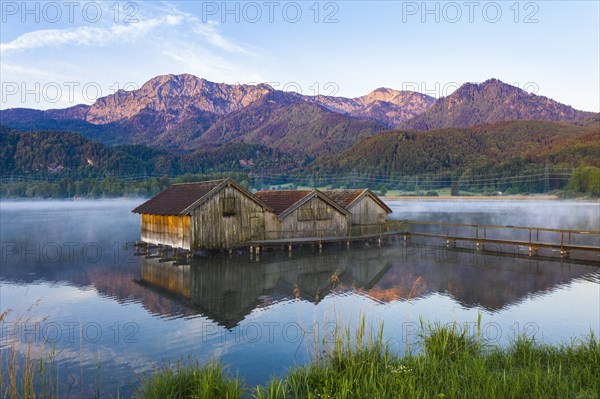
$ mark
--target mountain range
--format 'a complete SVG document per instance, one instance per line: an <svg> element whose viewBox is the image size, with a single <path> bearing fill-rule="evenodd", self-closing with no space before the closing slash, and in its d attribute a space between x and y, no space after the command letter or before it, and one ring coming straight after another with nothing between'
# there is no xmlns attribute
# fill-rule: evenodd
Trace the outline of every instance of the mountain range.
<svg viewBox="0 0 600 399"><path fill-rule="evenodd" d="M121 91L99 99L93 105L77 105L66 109L40 110L17 108L0 111L0 153L1 177L96 179L113 176L119 178L192 174L215 175L226 171L254 177L256 186L267 175L272 182L282 176L309 181L330 181L339 185L359 184L352 176L383 176L396 181L398 176L438 175L445 179L466 174L477 175L499 174L503 176L529 175L548 165L569 170L582 166L600 166L600 114L576 110L571 107L493 79L478 84L466 83L449 96L436 99L420 93L381 88L361 97L308 96L276 90L267 84L237 85L210 82L191 75L165 75L149 80L139 90ZM524 184L514 188L525 192L541 189Z"/></svg>
<svg viewBox="0 0 600 399"><path fill-rule="evenodd" d="M364 96L353 98L326 96L308 96L276 90L267 84L247 85L215 83L187 74L177 75L164 75L153 78L136 90L128 91L120 90L108 96L97 99L94 104L45 111L17 108L0 111L1 124L22 131L40 130L74 131L105 144L141 144L163 148L173 153L182 153L213 149L228 143L242 143L263 145L279 151L302 155L315 159L343 151L361 140L385 130L396 129L427 130L455 127L459 128L512 120L541 120L582 124L597 114L577 110L548 98L529 93L493 78L480 84L466 83L449 96L438 99L416 92L379 88Z"/></svg>

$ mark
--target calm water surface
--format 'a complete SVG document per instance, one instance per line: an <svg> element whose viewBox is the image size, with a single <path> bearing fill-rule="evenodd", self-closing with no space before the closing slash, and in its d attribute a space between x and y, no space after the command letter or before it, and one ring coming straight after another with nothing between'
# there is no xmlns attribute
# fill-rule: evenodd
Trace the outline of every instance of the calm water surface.
<svg viewBox="0 0 600 399"><path fill-rule="evenodd" d="M135 255L130 243L139 238L140 216L129 213L140 200L36 202L1 202L2 266L0 272L0 311L12 310L1 324L1 342L4 348L11 339L31 343L34 349L56 347L59 378L69 396L91 395L99 384L102 397L129 396L145 373L162 364L191 356L201 359L220 358L250 384L259 384L293 365L310 362L315 337L330 336L336 325L351 326L362 316L375 328L385 321L385 338L401 354L408 345L416 345L420 317L429 321L472 323L482 314L483 335L493 344L503 345L520 333L551 343L559 343L600 330L600 272L597 255L587 255L587 263L571 259L533 260L516 256L518 247L506 256L480 254L467 248L448 250L438 242L388 243L381 247L361 245L348 249L326 248L322 255L308 249L295 251L291 259L281 253L265 253L258 263L243 254L215 255L181 266ZM598 203L501 201L390 201L394 218L599 230L600 210Z"/></svg>

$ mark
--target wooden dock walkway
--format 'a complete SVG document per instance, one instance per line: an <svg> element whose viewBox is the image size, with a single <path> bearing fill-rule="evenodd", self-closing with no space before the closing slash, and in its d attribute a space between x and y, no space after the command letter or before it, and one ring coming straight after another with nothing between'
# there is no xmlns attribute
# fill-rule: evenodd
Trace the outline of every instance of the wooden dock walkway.
<svg viewBox="0 0 600 399"><path fill-rule="evenodd" d="M475 242L478 247L487 244L514 245L528 247L529 252L535 253L540 248L558 249L561 256L566 255L572 250L600 252L600 231L543 228L538 227L513 226L465 224L425 221L405 220L410 236L444 239L450 244L458 241ZM431 231L417 231L416 226L432 227L434 229L421 229ZM410 225L416 228L411 232ZM510 235L511 238L505 238L504 235ZM520 239L513 238L520 235Z"/></svg>
<svg viewBox="0 0 600 399"><path fill-rule="evenodd" d="M394 220L374 225L352 226L346 236L324 236L319 230L309 236L303 237L294 236L292 232L278 232L279 235L288 233L288 237L262 240L255 240L247 243L253 253L260 253L260 248L281 247L287 247L290 253L294 245L318 245L321 250L323 243L345 243L349 247L352 242L361 241L375 241L379 246L385 239L400 237L405 241L409 240L413 237L420 237L444 240L447 246L455 246L457 242L474 242L477 249L484 249L487 244L527 247L530 255L537 255L539 248L544 248L558 250L561 257L570 255L571 251L577 251L600 252L600 231L543 228L537 227L466 224L429 221L407 220ZM277 232L267 232L267 234L274 234Z"/></svg>
<svg viewBox="0 0 600 399"><path fill-rule="evenodd" d="M326 235L324 231L301 232L304 236L299 236L300 232L286 231L265 232L267 239L251 240L235 248L227 249L230 253L234 250L249 251L250 255L258 259L262 250L280 248L287 251L291 257L294 246L317 246L320 252L325 244L336 244L349 248L353 243L360 242L381 246L385 241L396 240L407 242L415 238L439 240L448 247L456 247L458 242L475 243L475 250L482 251L506 252L505 246L526 248L530 256L538 256L538 250L545 249L558 252L561 258L570 256L572 251L600 253L600 231L543 228L539 227L511 226L454 223L430 221L408 220L390 220L383 223L368 225L353 225L345 234L333 235ZM176 261L186 259L199 254L199 252L140 242L136 244L136 256L157 257L164 261ZM555 253L545 254L545 257L556 257ZM591 260L599 264L598 260Z"/></svg>

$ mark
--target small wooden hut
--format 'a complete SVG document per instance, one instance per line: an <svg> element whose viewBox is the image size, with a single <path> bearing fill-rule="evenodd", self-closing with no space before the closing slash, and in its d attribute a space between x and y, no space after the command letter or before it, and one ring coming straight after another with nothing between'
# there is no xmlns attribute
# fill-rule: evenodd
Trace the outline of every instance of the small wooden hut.
<svg viewBox="0 0 600 399"><path fill-rule="evenodd" d="M203 249L230 249L252 240L265 239L265 231L278 229L279 221L272 208L230 179L226 179L198 183L174 184L132 211L142 215L141 238L144 242L171 246L190 250Z"/></svg>
<svg viewBox="0 0 600 399"><path fill-rule="evenodd" d="M351 216L350 212L318 190L263 190L255 193L256 197L273 209L280 223L279 230L267 235L267 239L330 236L345 236L347 233L349 220Z"/></svg>
<svg viewBox="0 0 600 399"><path fill-rule="evenodd" d="M392 211L378 196L368 189L358 189L354 190L323 190L322 192L328 197L332 199L346 210L351 213L350 225L371 225L385 222L388 216Z"/></svg>

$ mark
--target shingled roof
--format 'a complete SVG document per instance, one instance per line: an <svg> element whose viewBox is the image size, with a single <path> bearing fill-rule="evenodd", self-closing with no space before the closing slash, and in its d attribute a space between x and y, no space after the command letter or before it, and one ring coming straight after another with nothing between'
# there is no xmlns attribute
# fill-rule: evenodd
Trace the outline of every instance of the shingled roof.
<svg viewBox="0 0 600 399"><path fill-rule="evenodd" d="M365 192L365 189L358 189L356 190L321 190L324 194L335 201L340 205L346 208L364 192Z"/></svg>
<svg viewBox="0 0 600 399"><path fill-rule="evenodd" d="M254 193L257 197L273 209L280 219L287 217L292 212L307 201L314 197L319 197L341 213L349 216L349 212L342 206L318 190L264 190Z"/></svg>
<svg viewBox="0 0 600 399"><path fill-rule="evenodd" d="M310 190L263 190L255 193L254 195L271 207L278 216L313 192Z"/></svg>
<svg viewBox="0 0 600 399"><path fill-rule="evenodd" d="M162 215L179 215L191 206L227 180L216 180L196 183L174 184L154 197L139 206L132 211L132 213Z"/></svg>
<svg viewBox="0 0 600 399"><path fill-rule="evenodd" d="M387 213L392 213L392 210L376 195L372 191L368 189L359 189L355 190L321 190L325 195L333 200L346 209L354 202L360 198L365 195L369 195L375 201L383 208L385 209Z"/></svg>

